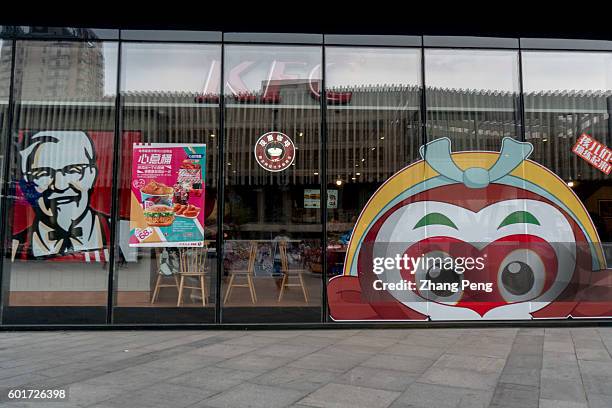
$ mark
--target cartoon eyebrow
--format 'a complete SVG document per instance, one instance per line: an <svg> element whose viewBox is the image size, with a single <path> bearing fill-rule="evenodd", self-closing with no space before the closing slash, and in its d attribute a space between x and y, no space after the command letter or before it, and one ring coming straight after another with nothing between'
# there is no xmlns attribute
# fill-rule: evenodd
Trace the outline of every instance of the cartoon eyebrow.
<svg viewBox="0 0 612 408"><path fill-rule="evenodd" d="M525 223L537 225L540 225L540 223L534 215L526 211L515 211L504 218L504 219L501 223L498 228L499 229L508 225L520 223Z"/></svg>
<svg viewBox="0 0 612 408"><path fill-rule="evenodd" d="M416 224L413 229L429 225L444 225L456 229L458 229L456 225L446 216L440 213L429 213L420 219Z"/></svg>

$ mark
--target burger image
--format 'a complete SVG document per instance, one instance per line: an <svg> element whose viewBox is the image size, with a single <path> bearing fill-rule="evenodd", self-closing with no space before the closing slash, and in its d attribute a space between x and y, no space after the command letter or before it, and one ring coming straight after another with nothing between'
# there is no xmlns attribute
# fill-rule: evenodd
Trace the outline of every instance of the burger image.
<svg viewBox="0 0 612 408"><path fill-rule="evenodd" d="M144 210L144 216L145 220L149 226L156 227L170 226L174 222L175 214L173 208L169 206L163 205L154 205L149 207Z"/></svg>

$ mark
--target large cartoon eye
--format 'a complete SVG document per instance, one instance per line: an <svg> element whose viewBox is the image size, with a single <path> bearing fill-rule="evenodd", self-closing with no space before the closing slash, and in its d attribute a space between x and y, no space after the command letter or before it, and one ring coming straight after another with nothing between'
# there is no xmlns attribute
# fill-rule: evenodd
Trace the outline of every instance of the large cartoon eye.
<svg viewBox="0 0 612 408"><path fill-rule="evenodd" d="M502 276L501 277L503 286L511 293L514 295L520 296L529 292L533 286L535 279L533 271L531 267L522 261L514 261L514 262L507 264L502 271Z"/></svg>
<svg viewBox="0 0 612 408"><path fill-rule="evenodd" d="M433 251L423 255L422 262L416 273L415 279L420 295L426 299L438 302L450 304L455 304L460 300L462 295L461 280L461 275L457 273L454 269L450 267L450 255L441 251Z"/></svg>
<svg viewBox="0 0 612 408"><path fill-rule="evenodd" d="M522 249L511 252L501 263L498 272L498 288L503 298L508 302L520 302L529 300L535 298L541 293L545 280L545 267L540 257L534 251L526 249Z"/></svg>

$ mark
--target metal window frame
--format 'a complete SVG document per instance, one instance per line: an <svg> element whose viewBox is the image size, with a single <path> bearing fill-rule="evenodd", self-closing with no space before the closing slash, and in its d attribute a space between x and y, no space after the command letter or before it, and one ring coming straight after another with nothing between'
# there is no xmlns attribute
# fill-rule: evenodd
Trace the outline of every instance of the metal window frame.
<svg viewBox="0 0 612 408"><path fill-rule="evenodd" d="M0 138L4 138L5 155L2 167L2 174L0 186L0 221L5 227L0 229L0 253L2 257L0 260L0 329L4 320L4 313L5 303L8 303L10 283L9 274L5 273L6 268L6 264L10 258L9 247L7 237L8 233L7 222L9 213L8 208L9 200L8 195L10 182L9 181L10 166L12 149L10 144L14 117L14 78L15 74L16 42L14 38L3 39L3 41L11 41L11 60L9 86L8 112L6 132L0 132Z"/></svg>

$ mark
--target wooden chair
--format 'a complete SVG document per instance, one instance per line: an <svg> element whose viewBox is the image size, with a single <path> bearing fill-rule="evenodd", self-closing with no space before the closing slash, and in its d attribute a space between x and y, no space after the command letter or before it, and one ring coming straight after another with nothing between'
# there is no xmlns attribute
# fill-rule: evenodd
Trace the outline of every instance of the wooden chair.
<svg viewBox="0 0 612 408"><path fill-rule="evenodd" d="M229 273L230 277L224 299L224 304L226 303L235 287L249 288L252 303L255 304L257 301L257 297L253 280L255 263L257 256L257 243L251 240L249 247L249 256L246 269L242 270L230 270ZM246 277L246 283L236 283L236 277Z"/></svg>
<svg viewBox="0 0 612 408"><path fill-rule="evenodd" d="M285 288L292 287L300 287L301 289L306 303L308 303L308 295L303 276L303 274L307 272L305 269L289 269L289 263L287 255L287 242L281 240L278 244L278 249L280 254L281 266L281 270L283 274L278 301L279 302L282 300ZM289 279L293 277L298 279L298 282L291 283Z"/></svg>
<svg viewBox="0 0 612 408"><path fill-rule="evenodd" d="M178 278L174 272L172 275L167 275L162 273L161 266L162 265L161 260L163 251L156 250L157 268L158 272L155 286L153 294L151 301L151 305L155 302L159 294L161 288L173 287L179 290L179 283ZM163 283L163 280L169 278L173 278L174 283Z"/></svg>
<svg viewBox="0 0 612 408"><path fill-rule="evenodd" d="M199 290L201 292L202 300L202 305L205 306L208 298L208 294L206 282L206 275L205 266L207 257L208 247L209 246L205 245L203 247L193 248L179 248L180 260L180 269L179 274L180 278L180 282L178 290L179 294L177 303L177 307L183 303L183 289ZM198 282L198 286L189 286L185 283L188 278L195 278Z"/></svg>

